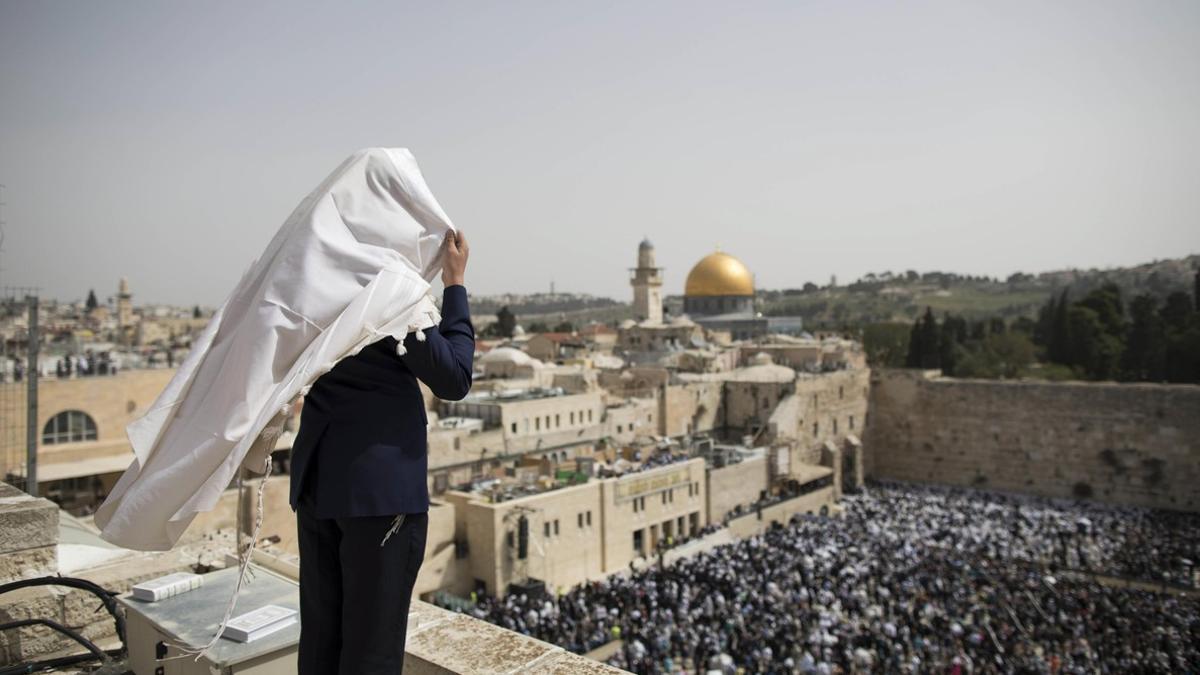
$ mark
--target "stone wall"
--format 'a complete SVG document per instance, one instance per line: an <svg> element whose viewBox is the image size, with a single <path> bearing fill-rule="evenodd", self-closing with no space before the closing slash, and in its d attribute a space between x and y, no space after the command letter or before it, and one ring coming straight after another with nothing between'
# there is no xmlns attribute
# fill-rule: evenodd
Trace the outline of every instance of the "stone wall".
<svg viewBox="0 0 1200 675"><path fill-rule="evenodd" d="M799 513L818 514L824 507L827 513L834 508L835 501L834 490L831 486L813 492L773 504L759 511L755 511L732 518L727 525L731 534L740 539L763 533L774 523L786 526L790 521L792 516Z"/></svg>
<svg viewBox="0 0 1200 675"><path fill-rule="evenodd" d="M869 418L864 441L868 474L873 477L1025 492L1054 497L1081 497L1116 503L1186 511L1200 511L1200 386L1071 382L965 380L941 377L934 371L887 369L873 373Z"/></svg>
<svg viewBox="0 0 1200 675"><path fill-rule="evenodd" d="M706 471L708 498L708 522L721 523L726 515L738 505L748 505L758 500L762 492L768 489L768 458L764 456L748 459L719 468L711 468Z"/></svg>

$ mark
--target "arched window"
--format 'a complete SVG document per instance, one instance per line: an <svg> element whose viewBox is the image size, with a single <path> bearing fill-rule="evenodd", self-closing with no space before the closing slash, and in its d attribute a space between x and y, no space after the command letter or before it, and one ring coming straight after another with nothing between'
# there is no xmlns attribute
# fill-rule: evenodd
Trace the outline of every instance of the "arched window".
<svg viewBox="0 0 1200 675"><path fill-rule="evenodd" d="M95 421L87 413L77 410L67 410L56 415L48 421L43 430L42 443L45 445L84 441L97 440L98 436Z"/></svg>

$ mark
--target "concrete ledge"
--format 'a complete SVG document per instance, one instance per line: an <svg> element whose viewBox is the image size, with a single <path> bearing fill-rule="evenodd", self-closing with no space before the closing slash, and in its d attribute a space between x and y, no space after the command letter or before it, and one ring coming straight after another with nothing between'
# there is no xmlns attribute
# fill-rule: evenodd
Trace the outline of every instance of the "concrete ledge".
<svg viewBox="0 0 1200 675"><path fill-rule="evenodd" d="M0 483L0 583L28 577L55 573L57 569L57 546L59 508L47 499L35 498L7 484Z"/></svg>
<svg viewBox="0 0 1200 675"><path fill-rule="evenodd" d="M467 615L450 611L422 602L414 601L411 606L406 647L405 671L421 675L528 673L533 674L605 674L626 672L566 651L557 646L502 628Z"/></svg>

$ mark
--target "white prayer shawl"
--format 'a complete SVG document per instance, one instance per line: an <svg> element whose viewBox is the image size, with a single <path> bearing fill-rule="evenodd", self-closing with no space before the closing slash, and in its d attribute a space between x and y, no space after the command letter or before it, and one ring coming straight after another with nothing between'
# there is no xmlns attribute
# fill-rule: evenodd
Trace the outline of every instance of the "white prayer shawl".
<svg viewBox="0 0 1200 675"><path fill-rule="evenodd" d="M442 269L440 246L447 231L455 229L430 192L410 151L396 148L371 148L354 153L297 207L192 344L191 351L149 411L125 427L136 457L94 516L103 538L126 548L163 551L172 548L198 512L211 510L242 466L261 472L295 400L340 360L387 335L396 337L401 354L405 335L441 322L429 285Z"/></svg>

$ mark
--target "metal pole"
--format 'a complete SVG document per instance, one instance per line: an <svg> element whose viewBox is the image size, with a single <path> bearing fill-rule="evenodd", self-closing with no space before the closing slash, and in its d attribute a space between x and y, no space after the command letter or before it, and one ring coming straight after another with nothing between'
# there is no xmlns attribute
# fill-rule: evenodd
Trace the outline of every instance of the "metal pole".
<svg viewBox="0 0 1200 675"><path fill-rule="evenodd" d="M27 371L27 463L26 492L34 497L38 496L37 462L38 440L38 361L39 343L38 324L39 304L37 295L28 295L27 299L29 308L29 321L27 351L28 364Z"/></svg>

